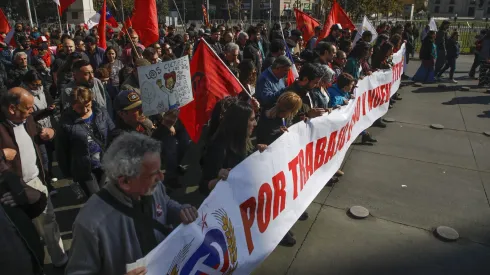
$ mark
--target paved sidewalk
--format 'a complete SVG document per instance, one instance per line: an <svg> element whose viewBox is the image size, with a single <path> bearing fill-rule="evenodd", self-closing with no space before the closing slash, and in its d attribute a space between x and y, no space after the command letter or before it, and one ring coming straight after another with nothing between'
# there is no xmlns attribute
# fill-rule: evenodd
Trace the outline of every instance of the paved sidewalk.
<svg viewBox="0 0 490 275"><path fill-rule="evenodd" d="M485 89L472 89L468 92L458 91L461 86L476 86L477 80L468 80L465 73L456 74L459 84L447 84L449 88L439 89L436 84L417 88L410 86L401 89L403 100L396 103L386 116L397 120L385 129L369 129L379 141L375 146L352 146L343 168L345 175L333 188L325 187L309 208L310 219L305 222L297 222L293 228L298 244L292 248L278 247L254 274L377 274L472 274L490 274L490 208L488 196L490 192L490 138L481 133L490 130L490 96ZM434 237L431 230L441 225L451 226L459 232L461 239L453 243L443 242ZM369 209L371 216L364 220L353 220L346 215L347 209L355 205L360 205ZM469 71L473 56L462 56L458 61L458 71ZM410 61L408 75L414 75L420 61ZM445 130L432 130L430 124L441 124L445 126Z"/></svg>

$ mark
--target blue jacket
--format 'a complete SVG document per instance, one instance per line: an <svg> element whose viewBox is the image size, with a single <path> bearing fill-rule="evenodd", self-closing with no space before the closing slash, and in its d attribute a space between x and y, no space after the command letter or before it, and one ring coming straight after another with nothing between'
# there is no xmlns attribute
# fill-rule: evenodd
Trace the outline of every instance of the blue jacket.
<svg viewBox="0 0 490 275"><path fill-rule="evenodd" d="M350 94L338 88L337 84L335 84L331 86L333 87L328 88L327 91L329 95L330 99L329 103L329 107L334 107L340 105L344 105L344 100L346 99L350 99Z"/></svg>
<svg viewBox="0 0 490 275"><path fill-rule="evenodd" d="M87 56L88 56L90 60L90 64L92 65L94 71L96 70L103 64L105 51L103 48L97 47L93 55L88 50L85 52Z"/></svg>
<svg viewBox="0 0 490 275"><path fill-rule="evenodd" d="M282 93L286 87L284 79L279 79L272 73L272 69L269 68L263 72L258 79L255 92L255 96L261 105L264 110L268 108L273 106L277 99Z"/></svg>

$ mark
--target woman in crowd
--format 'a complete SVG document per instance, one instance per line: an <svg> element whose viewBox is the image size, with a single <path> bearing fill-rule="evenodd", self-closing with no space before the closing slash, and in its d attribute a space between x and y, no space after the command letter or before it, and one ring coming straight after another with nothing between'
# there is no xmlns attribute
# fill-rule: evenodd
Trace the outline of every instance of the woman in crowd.
<svg viewBox="0 0 490 275"><path fill-rule="evenodd" d="M448 69L450 69L449 76L449 81L453 83L457 83L458 82L454 79L454 75L456 64L456 60L459 56L460 52L460 46L458 41L459 37L459 33L455 30L448 41L446 41L446 48L447 52L446 57L446 63L444 67L443 67L436 77L437 78L441 78L443 73Z"/></svg>
<svg viewBox="0 0 490 275"><path fill-rule="evenodd" d="M372 57L373 53L373 48L370 44L369 47L368 55L363 59L361 61L362 74L368 76L372 74L376 69L373 68L369 62L369 61Z"/></svg>
<svg viewBox="0 0 490 275"><path fill-rule="evenodd" d="M34 105L33 107L34 111L32 115L37 124L41 128L54 128L54 121L53 117L55 110L54 102L49 92L44 90L42 82L42 78L38 72L34 70L30 70L24 75L21 86L32 94L34 98ZM38 145L41 152L42 164L46 178L47 186L50 192L55 191L51 184L51 180L53 177L52 169L53 155L55 148L53 141L46 141L42 140L42 144Z"/></svg>
<svg viewBox="0 0 490 275"><path fill-rule="evenodd" d="M390 42L384 42L380 47L376 54L372 58L372 68L380 70L389 69L391 68L393 64L391 62L392 57L394 50L394 45Z"/></svg>
<svg viewBox="0 0 490 275"><path fill-rule="evenodd" d="M205 192L209 193L216 185L221 180L226 180L228 176L229 171L237 165L253 152L253 146L250 138L257 123L255 119L255 113L252 107L248 102L238 101L231 105L225 110L224 115L216 131L209 141L206 146L206 150L203 157L203 174L200 188L201 192Z"/></svg>
<svg viewBox="0 0 490 275"><path fill-rule="evenodd" d="M175 42L175 46L173 47L173 51L176 58L181 58L179 57L183 56L185 44L184 46L184 39L182 35L181 34L177 34L176 36L175 34L173 41Z"/></svg>
<svg viewBox="0 0 490 275"><path fill-rule="evenodd" d="M328 94L327 89L332 86L333 81L335 76L335 72L331 68L327 66L321 65L320 68L323 76L321 79L317 88L314 88L310 94L313 106L317 108L322 108L330 112L331 109L328 106L330 100Z"/></svg>
<svg viewBox="0 0 490 275"><path fill-rule="evenodd" d="M385 34L380 34L376 39L375 45L373 47L373 56L377 55L377 54L380 49L381 45L382 45L389 40L389 36L388 36Z"/></svg>
<svg viewBox="0 0 490 275"><path fill-rule="evenodd" d="M487 31L481 41L481 49L479 52L480 65L479 74L479 81L478 86L482 87L484 86L488 86L490 83L490 61L489 63L490 57L490 31Z"/></svg>
<svg viewBox="0 0 490 275"><path fill-rule="evenodd" d="M119 92L119 91L118 87L113 85L110 80L111 74L110 76L110 72L108 68L100 68L95 71L95 72L94 76L101 81L104 86L104 87L112 100L114 100Z"/></svg>
<svg viewBox="0 0 490 275"><path fill-rule="evenodd" d="M62 115L56 137L56 150L59 166L64 176L73 178L73 181L79 183L87 196L89 196L99 191L103 176L101 161L104 152L108 146L112 137L117 134L115 127L106 110L98 106L93 100L92 93L89 89L82 87L78 87L73 90L71 98L71 109L67 109Z"/></svg>
<svg viewBox="0 0 490 275"><path fill-rule="evenodd" d="M110 73L109 82L112 86L117 87L119 87L120 84L119 73L122 69L124 65L120 60L118 57L117 52L113 47L108 47L105 52L104 57L104 59L102 67L108 69Z"/></svg>
<svg viewBox="0 0 490 275"><path fill-rule="evenodd" d="M356 44L356 45L349 56L345 67L344 72L349 74L356 80L358 80L363 76L362 71L361 62L369 55L370 45L367 43L361 41Z"/></svg>
<svg viewBox="0 0 490 275"><path fill-rule="evenodd" d="M430 83L435 82L435 62L437 58L437 49L435 44L436 32L434 31L429 31L423 42L420 50L420 54L421 64L415 75L413 77L413 81L423 82L426 83Z"/></svg>
<svg viewBox="0 0 490 275"><path fill-rule="evenodd" d="M407 65L409 63L410 55L414 56L413 55L415 50L415 37L414 35L412 22L408 22L405 24L404 31L402 37L405 42L406 51L405 54L405 59Z"/></svg>
<svg viewBox="0 0 490 275"><path fill-rule="evenodd" d="M241 83L247 90L251 95L255 95L255 87L257 80L257 74L254 62L253 61L249 59L245 59L238 65L239 73L239 79Z"/></svg>
<svg viewBox="0 0 490 275"><path fill-rule="evenodd" d="M395 53L399 51L401 47L403 41L402 40L402 36L398 34L394 34L390 39L390 43L392 43L394 47L393 52Z"/></svg>
<svg viewBox="0 0 490 275"><path fill-rule="evenodd" d="M356 82L356 79L348 73L342 73L336 81L338 82L328 89L328 93L330 98L329 107L332 108L337 108L344 105L348 104L350 100L354 98L352 91ZM378 141L369 134L366 130L361 133L362 139L362 143L376 142Z"/></svg>

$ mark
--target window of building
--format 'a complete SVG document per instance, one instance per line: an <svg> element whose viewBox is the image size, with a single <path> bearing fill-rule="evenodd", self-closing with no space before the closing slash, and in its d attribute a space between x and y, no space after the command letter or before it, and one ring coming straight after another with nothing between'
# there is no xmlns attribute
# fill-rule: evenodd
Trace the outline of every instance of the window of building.
<svg viewBox="0 0 490 275"><path fill-rule="evenodd" d="M455 0L450 0L449 4L455 4Z"/></svg>
<svg viewBox="0 0 490 275"><path fill-rule="evenodd" d="M475 7L469 7L468 10L468 15L469 17L473 17L475 14Z"/></svg>
<svg viewBox="0 0 490 275"><path fill-rule="evenodd" d="M435 6L434 9L434 13L439 13L440 6L439 8L439 6Z"/></svg>
<svg viewBox="0 0 490 275"><path fill-rule="evenodd" d="M455 12L454 11L454 7L452 6L451 6L448 8L448 12L451 13Z"/></svg>
<svg viewBox="0 0 490 275"><path fill-rule="evenodd" d="M440 4L441 1L439 0L435 0L435 4Z"/></svg>
<svg viewBox="0 0 490 275"><path fill-rule="evenodd" d="M488 7L487 10L487 14L490 14L490 7Z"/></svg>
<svg viewBox="0 0 490 275"><path fill-rule="evenodd" d="M78 12L72 12L72 19L78 19Z"/></svg>

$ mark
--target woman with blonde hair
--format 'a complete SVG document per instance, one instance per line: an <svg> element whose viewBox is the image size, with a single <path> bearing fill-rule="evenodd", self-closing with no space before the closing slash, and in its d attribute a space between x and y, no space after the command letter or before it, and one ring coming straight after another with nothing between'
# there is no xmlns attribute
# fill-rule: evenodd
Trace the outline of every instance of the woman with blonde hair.
<svg viewBox="0 0 490 275"><path fill-rule="evenodd" d="M270 145L285 132L287 132L287 127L291 126L293 119L301 108L303 103L300 96L293 92L284 92L278 99L274 107L266 111L259 121L257 127L257 144Z"/></svg>

